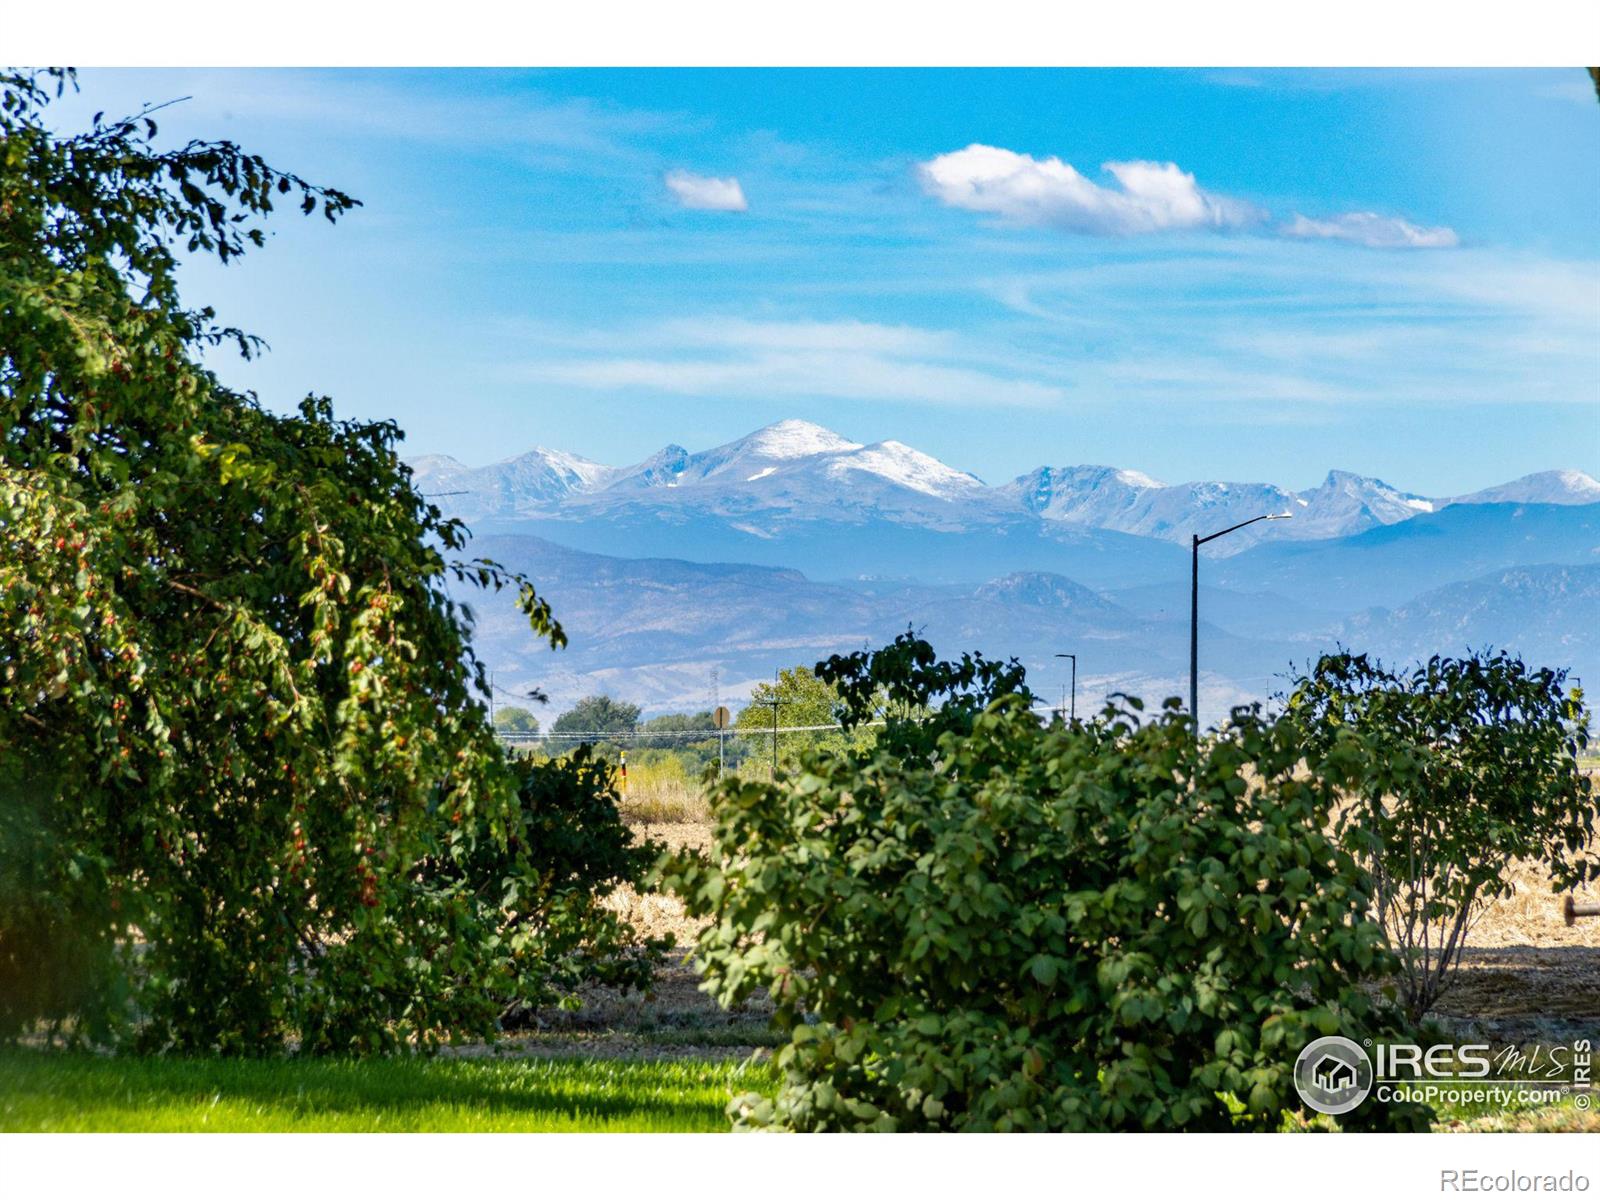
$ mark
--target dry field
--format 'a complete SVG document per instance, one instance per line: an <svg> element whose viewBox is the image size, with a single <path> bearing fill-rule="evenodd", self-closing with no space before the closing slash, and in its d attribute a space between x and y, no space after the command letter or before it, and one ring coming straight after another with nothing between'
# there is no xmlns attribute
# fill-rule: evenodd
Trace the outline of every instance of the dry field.
<svg viewBox="0 0 1600 1200"><path fill-rule="evenodd" d="M1512 871L1514 894L1491 902L1470 929L1460 974L1438 1004L1440 1015L1467 1028L1475 1027L1498 1041L1568 1040L1576 1036L1600 1037L1600 918L1580 919L1569 929L1560 912L1560 896L1551 892L1548 875L1536 866L1520 863ZM1576 893L1580 900L1600 900L1600 894L1592 885Z"/></svg>
<svg viewBox="0 0 1600 1200"><path fill-rule="evenodd" d="M594 988L585 993L578 1013L544 1013L541 1028L508 1036L490 1047L462 1047L457 1053L531 1054L545 1056L587 1055L632 1058L723 1058L748 1055L776 1042L768 1026L769 1005L762 994L727 1012L699 989L700 978L692 963L692 952L702 924L688 917L677 899L623 886L607 902L648 936L670 935L675 943L649 995L621 995L611 988ZM710 849L710 827L703 820L647 823L629 819L635 835L675 848ZM650 812L667 805L648 804Z"/></svg>

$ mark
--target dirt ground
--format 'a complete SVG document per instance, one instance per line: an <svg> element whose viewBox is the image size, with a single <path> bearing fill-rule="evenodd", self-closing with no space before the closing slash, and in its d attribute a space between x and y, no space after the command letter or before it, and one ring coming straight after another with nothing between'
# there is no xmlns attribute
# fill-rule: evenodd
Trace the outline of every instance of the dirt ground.
<svg viewBox="0 0 1600 1200"><path fill-rule="evenodd" d="M778 1040L768 1026L771 1004L762 992L728 1012L700 989L700 978L692 963L693 948L703 923L687 917L679 900L658 894L640 894L631 887L622 887L607 902L647 936L671 935L675 943L649 994L621 994L610 988L593 988L582 994L583 1007L575 1013L542 1013L540 1028L507 1036L490 1047L466 1047L456 1052L547 1055L582 1054L637 1058L742 1057L763 1052ZM699 822L633 824L636 835L674 848L710 849L710 827Z"/></svg>
<svg viewBox="0 0 1600 1200"><path fill-rule="evenodd" d="M1468 1031L1478 1031L1497 1041L1564 1041L1576 1037L1600 1038L1600 918L1579 919L1571 928L1564 923L1560 895L1551 892L1548 874L1535 866L1520 863L1512 870L1513 895L1491 902L1469 930L1466 950L1455 982L1439 1001L1438 1015ZM1591 886L1574 893L1581 902L1600 900L1600 891Z"/></svg>

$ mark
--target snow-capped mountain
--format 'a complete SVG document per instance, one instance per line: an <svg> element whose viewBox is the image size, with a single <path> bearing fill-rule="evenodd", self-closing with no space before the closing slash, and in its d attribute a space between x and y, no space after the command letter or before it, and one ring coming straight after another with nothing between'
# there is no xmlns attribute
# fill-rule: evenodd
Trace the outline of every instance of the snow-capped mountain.
<svg viewBox="0 0 1600 1200"><path fill-rule="evenodd" d="M1345 536L1379 525L1391 525L1435 510L1435 502L1419 495L1401 491L1379 480L1336 470L1330 471L1322 485L1297 494L1294 537L1303 539Z"/></svg>
<svg viewBox="0 0 1600 1200"><path fill-rule="evenodd" d="M537 447L525 454L480 468L470 468L446 455L427 455L410 462L423 493L442 498L441 507L449 513L469 519L485 516L536 515L572 496L606 486L618 475L618 470L569 453Z"/></svg>
<svg viewBox="0 0 1600 1200"><path fill-rule="evenodd" d="M700 453L672 444L631 467L612 467L543 447L491 466L472 469L442 455L412 462L423 491L438 496L446 512L501 529L536 520L548 536L551 523L606 522L616 526L685 528L694 524L768 541L793 535L803 527L892 525L945 533L989 533L1052 537L1074 530L1113 531L1187 546L1190 539L1266 513L1292 512L1294 519L1255 524L1208 548L1221 558L1263 542L1325 540L1393 524L1452 505L1501 503L1584 504L1600 502L1600 482L1579 471L1548 471L1464 496L1436 500L1398 489L1380 480L1335 470L1318 486L1297 493L1273 484L1205 481L1165 484L1136 471L1100 466L1046 466L995 487L896 440L863 445L809 421L785 420Z"/></svg>
<svg viewBox="0 0 1600 1200"><path fill-rule="evenodd" d="M876 502L920 509L929 502L960 503L984 493L984 483L896 440L862 446L816 424L787 419L732 442L694 455L671 445L636 467L624 469L605 491L615 498L669 487L685 491L673 501L717 510L785 507L830 509L841 501L850 506L872 508Z"/></svg>
<svg viewBox="0 0 1600 1200"><path fill-rule="evenodd" d="M476 515L500 519L520 515L589 519L664 509L686 516L736 518L759 534L771 535L796 521L828 520L856 524L878 519L932 528L966 527L989 502L991 489L975 478L896 440L863 445L808 421L784 420L727 444L694 454L672 444L632 467L609 468L570 456L558 462L548 451L538 451L540 475L517 459L489 468L498 491L484 494ZM532 486L519 490L513 485L519 473L528 475ZM457 475L453 487L473 487Z"/></svg>
<svg viewBox="0 0 1600 1200"><path fill-rule="evenodd" d="M1321 486L1297 493L1266 483L1200 482L1166 485L1138 472L1095 466L1039 468L997 489L1043 518L1186 543L1192 534L1206 534L1266 513L1292 513L1293 522L1264 523L1242 530L1214 548L1217 554L1232 554L1266 539L1303 540L1344 536L1381 524L1390 524L1433 509L1434 502L1348 472L1331 471Z"/></svg>
<svg viewBox="0 0 1600 1200"><path fill-rule="evenodd" d="M768 478L781 470L809 460L862 450L862 446L818 425L800 420L787 420L762 428L747 436L703 452L691 454L681 446L669 445L639 464L619 472L614 487L621 493L659 488L694 487L710 483L727 488Z"/></svg>
<svg viewBox="0 0 1600 1200"><path fill-rule="evenodd" d="M1528 475L1501 485L1439 502L1441 507L1447 504L1536 503L1574 505L1600 502L1600 482L1581 471L1571 470L1551 470Z"/></svg>

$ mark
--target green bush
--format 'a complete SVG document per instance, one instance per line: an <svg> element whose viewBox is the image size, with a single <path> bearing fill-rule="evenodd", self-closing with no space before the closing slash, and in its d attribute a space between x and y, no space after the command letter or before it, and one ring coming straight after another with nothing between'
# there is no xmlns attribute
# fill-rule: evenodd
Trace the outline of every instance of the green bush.
<svg viewBox="0 0 1600 1200"><path fill-rule="evenodd" d="M1146 724L1133 700L1078 728L1042 725L1029 711L1020 669L975 658L938 664L926 645L906 636L885 652L833 660L820 672L839 683L852 721L879 699L933 712L922 722L892 720L872 747L809 754L779 785L729 780L714 793L714 855L669 859L663 875L695 915L713 918L698 947L710 989L726 1004L766 986L790 1040L776 1055L785 1080L776 1097L743 1097L733 1110L739 1124L813 1130L1093 1130L1275 1128L1298 1106L1290 1072L1299 1048L1324 1033L1377 1037L1389 1027L1358 982L1391 966L1352 857L1324 833L1336 797L1334 781L1320 769L1296 770L1302 754L1291 727L1242 709L1222 735L1201 745L1174 705ZM1421 1109L1371 1106L1347 1119L1416 1126Z"/></svg>
<svg viewBox="0 0 1600 1200"><path fill-rule="evenodd" d="M1344 653L1323 656L1293 687L1286 707L1310 753L1342 763L1354 801L1340 813L1339 831L1369 874L1376 913L1400 958L1399 991L1411 1017L1420 1021L1453 979L1473 918L1488 899L1509 894L1508 868L1517 859L1535 860L1548 868L1557 891L1600 877L1600 861L1591 850L1596 805L1593 782L1578 765L1589 744L1589 715L1578 688L1567 689L1565 671L1531 668L1505 652L1486 652L1462 658L1436 657L1407 671L1393 671L1367 656Z"/></svg>
<svg viewBox="0 0 1600 1200"><path fill-rule="evenodd" d="M118 996L125 971L119 947L107 933L117 925L117 906L95 852L74 840L62 783L44 772L23 770L22 763L0 757L0 1044L41 1024L49 1032L90 1021L82 1033L102 1040L110 1034L104 1016ZM77 886L65 890L60 883L75 878Z"/></svg>
<svg viewBox="0 0 1600 1200"><path fill-rule="evenodd" d="M602 900L622 884L640 885L662 848L652 843L637 843L620 818L614 770L582 746L563 758L521 761L517 767L520 822L504 843L483 839L457 861L445 857L427 866L422 877L451 895L470 894L480 918L465 925L465 932L493 945L480 947L466 959L469 965L488 960L499 964L496 973L436 981L431 986L479 988L485 1005L497 1006L500 1027L524 1023L536 1008L555 1003L575 1007L574 991L582 983L598 983L626 989L646 989L669 941L644 939Z"/></svg>

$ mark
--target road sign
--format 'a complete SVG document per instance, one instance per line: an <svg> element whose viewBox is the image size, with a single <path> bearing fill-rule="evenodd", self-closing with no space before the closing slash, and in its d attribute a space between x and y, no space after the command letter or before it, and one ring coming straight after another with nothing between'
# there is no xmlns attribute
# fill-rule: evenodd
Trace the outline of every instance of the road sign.
<svg viewBox="0 0 1600 1200"><path fill-rule="evenodd" d="M729 709L725 706L719 706L714 710L713 717L713 721L716 728L723 731L729 727L731 715Z"/></svg>

